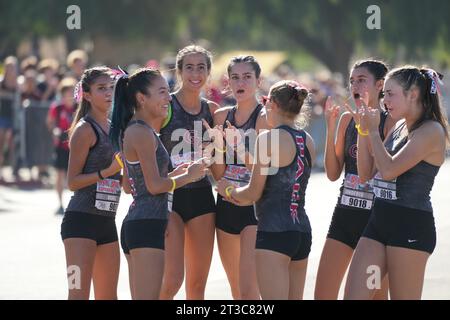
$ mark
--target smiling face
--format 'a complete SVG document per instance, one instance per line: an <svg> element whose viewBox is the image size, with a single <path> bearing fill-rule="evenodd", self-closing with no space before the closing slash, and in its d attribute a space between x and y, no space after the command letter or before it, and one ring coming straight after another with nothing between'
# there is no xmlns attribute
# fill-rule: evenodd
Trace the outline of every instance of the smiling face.
<svg viewBox="0 0 450 320"><path fill-rule="evenodd" d="M238 63L232 66L229 76L229 84L234 96L238 102L243 101L254 98L257 90L260 84L260 79L256 78L256 74L254 69L251 64L247 63Z"/></svg>
<svg viewBox="0 0 450 320"><path fill-rule="evenodd" d="M207 66L207 59L205 55L201 53L193 53L187 55L183 58L181 71L179 71L182 82L183 87L189 89L198 91L204 86L209 75L210 71Z"/></svg>
<svg viewBox="0 0 450 320"><path fill-rule="evenodd" d="M98 108L102 112L107 112L110 110L113 96L114 85L113 81L109 75L103 75L96 78L90 86L89 92L83 92L83 98L90 102L90 103L93 108Z"/></svg>
<svg viewBox="0 0 450 320"><path fill-rule="evenodd" d="M353 68L350 78L350 90L353 98L356 99L362 98L365 92L367 91L369 95L369 104L375 104L379 99L379 94L382 89L383 85L383 80L376 81L374 75L371 74L366 67L359 67L354 69Z"/></svg>
<svg viewBox="0 0 450 320"><path fill-rule="evenodd" d="M151 113L153 117L158 118L166 118L168 114L168 108L171 98L169 91L169 87L166 80L162 76L158 76L158 77L152 80L152 84L147 88L147 94L143 94L139 92L137 95L137 100L140 106L141 107L147 110Z"/></svg>

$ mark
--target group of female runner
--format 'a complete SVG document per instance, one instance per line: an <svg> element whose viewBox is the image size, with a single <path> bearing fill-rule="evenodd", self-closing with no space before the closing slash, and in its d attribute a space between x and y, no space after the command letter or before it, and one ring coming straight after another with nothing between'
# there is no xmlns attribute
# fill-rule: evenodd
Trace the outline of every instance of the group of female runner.
<svg viewBox="0 0 450 320"><path fill-rule="evenodd" d="M309 95L308 89L295 81L287 80L275 83L270 89L268 96L259 101L257 94L261 80L261 67L253 56L234 56L227 68L230 89L237 105L222 108L201 96L212 67L211 53L199 46L188 46L177 53L176 65L180 86L171 94L167 82L158 70L143 68L131 74L103 67L86 69L76 90L80 103L70 132L69 187L74 192L62 221L61 234L65 247L67 267L77 266L81 272L79 286L69 286L69 299L88 299L92 279L96 299L116 299L120 257L115 217L122 189L134 197L120 232L120 244L128 262L130 291L132 299L173 299L185 279L186 299L203 299L216 236L220 255L234 299L302 299L313 233L305 209L305 193L315 156L314 140L296 124ZM426 263L435 246L436 234L429 194L439 167L444 161L448 135L447 123L439 102L439 74L432 70L406 66L390 71L381 61L365 60L356 63L351 70L350 85L352 106L337 106L330 97L325 106L327 133L325 168L329 180L336 181L345 167L345 175L320 261L315 290L315 299L336 299L346 270L350 264L345 291L345 299L386 299L388 290L392 299L420 299ZM372 266L378 266L382 280L379 288L367 287L367 269ZM217 202L213 195L212 178L217 181Z"/></svg>

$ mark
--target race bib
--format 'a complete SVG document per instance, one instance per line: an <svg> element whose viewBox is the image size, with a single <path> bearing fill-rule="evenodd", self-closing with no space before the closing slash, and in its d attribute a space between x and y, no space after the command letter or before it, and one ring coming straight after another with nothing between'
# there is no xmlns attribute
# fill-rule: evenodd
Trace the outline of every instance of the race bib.
<svg viewBox="0 0 450 320"><path fill-rule="evenodd" d="M193 152L186 152L188 153L179 154L175 154L170 157L173 168L175 168L180 165L182 164L191 162L199 159L202 157L202 153L200 152L195 153Z"/></svg>
<svg viewBox="0 0 450 320"><path fill-rule="evenodd" d="M168 196L168 212L170 213L172 211L173 201L173 193L170 193L169 191Z"/></svg>
<svg viewBox="0 0 450 320"><path fill-rule="evenodd" d="M227 167L223 177L236 187L241 187L246 185L250 182L251 172L245 166L227 165Z"/></svg>
<svg viewBox="0 0 450 320"><path fill-rule="evenodd" d="M369 210L372 208L374 195L373 197L372 189L370 183L361 183L359 176L352 174L347 174L345 178L344 183L343 191L341 196L340 203L342 205L363 209Z"/></svg>
<svg viewBox="0 0 450 320"><path fill-rule="evenodd" d="M117 209L119 203L121 190L120 181L112 179L104 179L96 183L97 185L96 192L95 207L99 210L112 212L116 213Z"/></svg>
<svg viewBox="0 0 450 320"><path fill-rule="evenodd" d="M378 172L373 180L373 191L376 197L379 198L389 200L397 200L396 191L396 179L389 181L382 180L381 176Z"/></svg>

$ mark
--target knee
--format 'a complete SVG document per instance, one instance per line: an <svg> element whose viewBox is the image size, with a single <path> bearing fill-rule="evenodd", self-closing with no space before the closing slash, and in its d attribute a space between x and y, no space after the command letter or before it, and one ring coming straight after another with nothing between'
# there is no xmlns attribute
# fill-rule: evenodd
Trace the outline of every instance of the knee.
<svg viewBox="0 0 450 320"><path fill-rule="evenodd" d="M163 284L161 290L161 298L164 299L173 298L178 292L182 285L184 278L183 274L178 274L180 275L166 276L168 277L165 276L163 280Z"/></svg>
<svg viewBox="0 0 450 320"><path fill-rule="evenodd" d="M239 289L240 295L240 299L243 300L256 300L260 299L260 297L258 287L256 283L249 283L247 284L241 284Z"/></svg>
<svg viewBox="0 0 450 320"><path fill-rule="evenodd" d="M186 291L188 300L189 299L204 299L204 294L206 285L206 281L202 279L191 279L187 284Z"/></svg>

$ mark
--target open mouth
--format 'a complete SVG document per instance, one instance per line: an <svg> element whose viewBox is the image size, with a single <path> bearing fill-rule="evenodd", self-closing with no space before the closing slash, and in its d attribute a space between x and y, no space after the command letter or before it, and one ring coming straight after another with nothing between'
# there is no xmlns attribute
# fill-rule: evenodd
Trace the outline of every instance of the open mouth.
<svg viewBox="0 0 450 320"><path fill-rule="evenodd" d="M354 96L354 99L360 99L361 97L362 96L358 93L356 93L352 96Z"/></svg>
<svg viewBox="0 0 450 320"><path fill-rule="evenodd" d="M242 94L246 91L244 89L240 89L238 90L237 91L238 94Z"/></svg>
<svg viewBox="0 0 450 320"><path fill-rule="evenodd" d="M195 85L198 85L202 82L199 80L191 80L190 82Z"/></svg>

